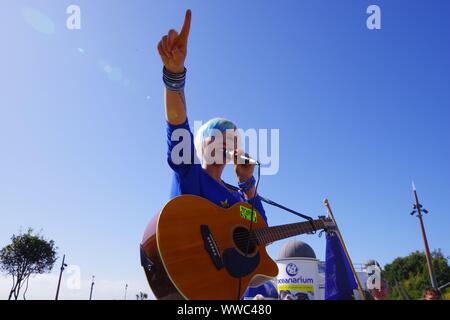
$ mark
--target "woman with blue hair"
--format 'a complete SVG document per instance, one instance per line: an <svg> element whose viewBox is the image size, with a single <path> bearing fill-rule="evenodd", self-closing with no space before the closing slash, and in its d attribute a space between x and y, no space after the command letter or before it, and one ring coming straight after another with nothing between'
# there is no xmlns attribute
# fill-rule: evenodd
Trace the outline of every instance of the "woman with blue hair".
<svg viewBox="0 0 450 320"><path fill-rule="evenodd" d="M186 71L184 64L187 54L187 45L192 13L189 9L186 13L184 24L180 33L172 29L164 36L158 44L158 51L163 63L163 79L165 86L165 109L167 125L168 157L168 163L174 172L171 196L173 197L184 194L191 194L203 197L218 205L227 208L240 201L251 201L260 214L266 219L265 213L260 199L256 193L255 180L253 174L255 165L250 163L242 164L237 161L238 155L242 153L239 148L239 138L236 125L227 119L221 118L213 118L200 127L197 133L194 146L193 137L187 118L184 90ZM221 176L227 162L234 160L234 167L239 187L239 191L232 190L222 181Z"/></svg>

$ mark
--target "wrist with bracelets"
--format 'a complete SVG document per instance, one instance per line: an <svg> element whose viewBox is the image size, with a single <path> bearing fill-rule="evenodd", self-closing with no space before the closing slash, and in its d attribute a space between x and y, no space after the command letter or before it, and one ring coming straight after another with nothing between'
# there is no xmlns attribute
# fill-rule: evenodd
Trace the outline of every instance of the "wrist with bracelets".
<svg viewBox="0 0 450 320"><path fill-rule="evenodd" d="M187 69L185 67L183 72L179 73L175 73L168 71L164 65L163 70L163 81L167 89L171 91L181 91L184 89Z"/></svg>
<svg viewBox="0 0 450 320"><path fill-rule="evenodd" d="M255 176L253 176L248 179L242 182L239 182L238 184L239 188L242 192L246 192L253 188L255 185L256 181L254 177Z"/></svg>

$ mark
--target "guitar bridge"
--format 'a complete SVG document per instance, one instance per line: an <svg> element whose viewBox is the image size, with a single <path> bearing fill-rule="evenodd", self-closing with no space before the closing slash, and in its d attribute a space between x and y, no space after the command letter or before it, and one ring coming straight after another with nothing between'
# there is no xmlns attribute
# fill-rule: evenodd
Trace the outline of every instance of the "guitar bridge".
<svg viewBox="0 0 450 320"><path fill-rule="evenodd" d="M213 262L213 263L218 270L222 269L224 267L221 255L218 248L217 244L212 234L207 225L200 225L200 230L204 244L205 250L207 251Z"/></svg>

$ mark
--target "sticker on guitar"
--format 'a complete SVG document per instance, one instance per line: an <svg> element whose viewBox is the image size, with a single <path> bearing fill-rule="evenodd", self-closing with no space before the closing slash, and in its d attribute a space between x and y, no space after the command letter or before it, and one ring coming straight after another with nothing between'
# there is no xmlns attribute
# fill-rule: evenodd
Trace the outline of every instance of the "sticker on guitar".
<svg viewBox="0 0 450 320"><path fill-rule="evenodd" d="M242 218L247 220L250 221L252 220L252 216L253 216L253 222L256 223L257 223L257 217L256 210L253 210L253 214L252 214L252 210L246 207L241 205L240 208L240 215Z"/></svg>

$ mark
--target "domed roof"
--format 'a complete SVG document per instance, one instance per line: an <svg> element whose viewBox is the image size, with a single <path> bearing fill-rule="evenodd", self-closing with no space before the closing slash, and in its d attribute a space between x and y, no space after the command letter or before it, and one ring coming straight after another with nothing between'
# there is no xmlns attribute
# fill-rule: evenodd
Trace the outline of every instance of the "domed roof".
<svg viewBox="0 0 450 320"><path fill-rule="evenodd" d="M316 258L315 252L314 251L308 244L298 240L290 240L282 246L278 252L278 259L301 258L303 257L308 258Z"/></svg>

